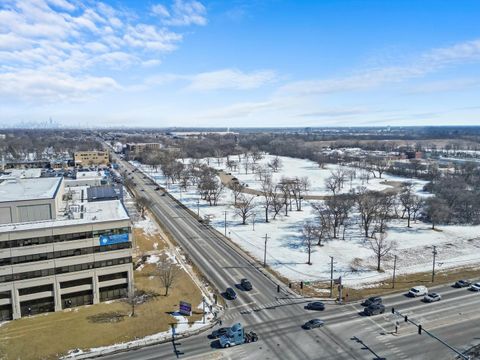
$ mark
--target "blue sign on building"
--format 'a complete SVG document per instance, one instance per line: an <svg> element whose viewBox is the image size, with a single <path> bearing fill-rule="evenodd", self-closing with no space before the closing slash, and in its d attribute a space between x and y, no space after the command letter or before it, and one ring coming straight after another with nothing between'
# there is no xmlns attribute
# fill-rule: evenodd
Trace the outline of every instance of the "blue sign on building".
<svg viewBox="0 0 480 360"><path fill-rule="evenodd" d="M129 238L128 233L121 233L123 234L109 235L100 235L99 242L100 242L100 246L112 245L113 244L124 243L129 241Z"/></svg>

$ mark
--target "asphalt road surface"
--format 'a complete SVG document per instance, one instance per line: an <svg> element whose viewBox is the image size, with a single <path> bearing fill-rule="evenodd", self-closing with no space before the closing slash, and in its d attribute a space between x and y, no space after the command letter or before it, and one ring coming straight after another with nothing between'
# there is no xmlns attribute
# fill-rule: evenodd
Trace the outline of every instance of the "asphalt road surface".
<svg viewBox="0 0 480 360"><path fill-rule="evenodd" d="M390 313L391 306L443 339L462 352L480 341L479 312L480 294L444 286L435 289L444 297L442 301L427 305L419 299L410 299L401 294L384 297L387 313L370 317L361 316L362 307L358 304L341 305L327 304L325 311L319 312L305 310L304 306L309 300L291 294L285 289L277 293L277 283L261 271L256 263L225 241L218 232L199 222L169 196L162 196L162 191L155 191L149 179L145 179L140 170L131 174L136 185L137 194L149 198L153 203L150 209L170 232L178 243L214 286L223 291L228 287L233 287L239 296L235 301L226 301L228 306L223 317L223 327L240 321L247 330L254 330L259 336L259 342L236 346L228 349L219 349L216 341L208 338L206 333L185 339L105 357L109 359L337 359L455 359L455 354L439 342L424 334L418 335L416 327ZM322 318L327 324L322 328L305 331L300 325L313 318ZM249 278L254 290L247 292L235 287L242 278ZM120 171L127 169L129 173L134 169L129 163L116 159L121 166ZM398 333L394 335L395 321L399 321Z"/></svg>

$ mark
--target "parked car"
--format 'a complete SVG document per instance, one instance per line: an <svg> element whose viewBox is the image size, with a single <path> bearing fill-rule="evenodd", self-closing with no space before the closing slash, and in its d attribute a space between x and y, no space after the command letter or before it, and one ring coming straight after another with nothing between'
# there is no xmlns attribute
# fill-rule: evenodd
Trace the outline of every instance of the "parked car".
<svg viewBox="0 0 480 360"><path fill-rule="evenodd" d="M326 308L325 307L324 303L318 301L316 302L312 302L308 303L305 307L305 309L311 310L315 310L322 311Z"/></svg>
<svg viewBox="0 0 480 360"><path fill-rule="evenodd" d="M234 292L233 288L227 288L225 294L228 299L232 300L236 299L237 295L235 291Z"/></svg>
<svg viewBox="0 0 480 360"><path fill-rule="evenodd" d="M248 279L244 278L245 279L241 279L241 286L244 290L248 291L253 289L251 288L253 288L251 283L250 283Z"/></svg>
<svg viewBox="0 0 480 360"><path fill-rule="evenodd" d="M364 300L361 304L362 306L367 307L374 304L381 304L382 302L382 298L377 296L375 297L371 297Z"/></svg>
<svg viewBox="0 0 480 360"><path fill-rule="evenodd" d="M427 302L434 302L439 301L441 300L441 296L437 293L429 293L424 296L424 301Z"/></svg>
<svg viewBox="0 0 480 360"><path fill-rule="evenodd" d="M325 322L323 320L317 319L312 319L305 323L302 327L304 329L309 329L318 328L324 326Z"/></svg>
<svg viewBox="0 0 480 360"><path fill-rule="evenodd" d="M472 291L478 291L476 292L480 291L480 282L476 282L478 283L474 283L470 285L469 289Z"/></svg>
<svg viewBox="0 0 480 360"><path fill-rule="evenodd" d="M409 290L408 295L412 297L424 296L424 295L428 294L428 290L427 287L423 286L415 286Z"/></svg>
<svg viewBox="0 0 480 360"><path fill-rule="evenodd" d="M462 280L464 279L456 281L454 285L453 286L457 288L469 287L472 283L470 281L466 280Z"/></svg>
<svg viewBox="0 0 480 360"><path fill-rule="evenodd" d="M385 307L383 304L377 303L378 304L373 304L365 308L363 312L365 315L369 316L381 314L385 312Z"/></svg>
<svg viewBox="0 0 480 360"><path fill-rule="evenodd" d="M211 338L215 339L220 337L228 333L229 327L224 327L217 329L212 332L210 336L210 338Z"/></svg>

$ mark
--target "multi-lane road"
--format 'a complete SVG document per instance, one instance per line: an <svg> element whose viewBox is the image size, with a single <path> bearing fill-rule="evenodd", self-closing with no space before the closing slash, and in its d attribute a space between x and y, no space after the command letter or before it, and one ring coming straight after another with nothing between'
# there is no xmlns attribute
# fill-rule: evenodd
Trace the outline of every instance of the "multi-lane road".
<svg viewBox="0 0 480 360"><path fill-rule="evenodd" d="M222 291L239 283L241 278L247 278L253 283L253 291L247 292L236 289L239 298L227 302L227 308L222 318L224 326L240 321L247 329L256 331L260 338L258 342L225 349L216 349L216 342L207 338L207 333L174 342L144 348L109 357L113 359L167 359L171 358L200 359L433 359L455 359L455 354L439 342L424 334L418 335L416 327L389 313L392 306L462 351L472 345L480 342L479 310L480 294L463 289L454 289L446 285L435 289L444 296L442 301L428 305L417 299L410 299L401 294L384 297L387 313L371 317L360 316L362 308L359 304L339 305L328 303L325 312L314 312L303 309L307 300L292 294L284 289L278 294L275 279L264 274L256 263L232 245L213 229L200 223L187 211L169 196L162 196L162 191L155 191L149 179L145 179L142 173L136 171L131 174L136 185L137 196L144 196L153 201L150 209L172 235L177 243L187 252L189 257L216 288ZM301 328L302 323L316 317L326 320L326 324L323 328L306 331ZM116 159L123 171L131 172L134 168L126 162ZM393 335L396 320L400 321L398 333Z"/></svg>

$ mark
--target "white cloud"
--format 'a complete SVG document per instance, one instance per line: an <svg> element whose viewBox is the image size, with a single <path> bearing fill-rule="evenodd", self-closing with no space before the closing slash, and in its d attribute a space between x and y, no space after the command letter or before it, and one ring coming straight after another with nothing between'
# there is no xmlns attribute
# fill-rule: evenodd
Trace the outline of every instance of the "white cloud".
<svg viewBox="0 0 480 360"><path fill-rule="evenodd" d="M190 77L190 83L187 89L200 91L209 90L236 89L243 90L257 88L275 80L276 76L275 72L269 70L255 71L250 73L246 73L236 69L225 69L216 71L201 73Z"/></svg>
<svg viewBox="0 0 480 360"><path fill-rule="evenodd" d="M364 90L375 88L387 83L396 83L415 78L419 78L434 72L438 71L447 66L468 62L480 60L480 40L474 40L452 45L449 47L433 49L420 55L415 61L401 66L389 66L364 70L349 76L337 78L299 81L293 82L280 88L280 92L285 93L294 93L306 95L311 94L321 94Z"/></svg>
<svg viewBox="0 0 480 360"><path fill-rule="evenodd" d="M161 4L156 4L152 6L151 11L156 15L162 17L170 17L170 13L169 12L165 6Z"/></svg>
<svg viewBox="0 0 480 360"><path fill-rule="evenodd" d="M135 14L124 8L116 8L101 2L79 2L72 0L5 0L0 3L0 74L5 80L18 78L24 86L30 83L25 80L25 73L37 80L31 84L35 89L31 91L26 91L18 96L28 98L28 94L32 95L32 100L40 99L36 95L40 83L47 88L42 93L42 99L49 94L54 101L69 98L56 91L67 93L71 96L83 97L82 91L88 92L113 87L103 77L93 76L98 68L116 71L135 65L150 66L159 65L160 55L175 50L183 35L170 30L166 27L145 23ZM78 86L85 79L93 86ZM55 86L55 81L61 82L64 86ZM11 87L20 91L21 85ZM174 4L181 7L184 3ZM46 81L49 75L52 81ZM103 87L104 82L110 85Z"/></svg>
<svg viewBox="0 0 480 360"><path fill-rule="evenodd" d="M153 14L159 16L162 20L164 24L174 26L179 26L198 25L203 26L207 24L207 20L206 15L207 11L204 5L198 1L194 0L174 0L174 1L169 10L163 4L156 4L152 6L151 10Z"/></svg>

